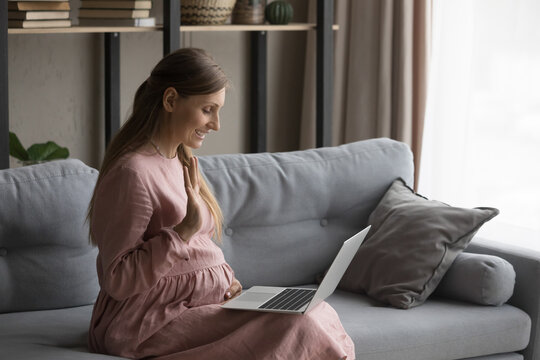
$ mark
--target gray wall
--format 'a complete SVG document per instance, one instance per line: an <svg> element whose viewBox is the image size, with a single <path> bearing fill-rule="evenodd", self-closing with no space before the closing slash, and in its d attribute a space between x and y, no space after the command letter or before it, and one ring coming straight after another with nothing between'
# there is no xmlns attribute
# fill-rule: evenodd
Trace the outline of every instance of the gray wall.
<svg viewBox="0 0 540 360"><path fill-rule="evenodd" d="M8 38L10 131L16 132L25 147L37 142L54 141L69 148L72 158L77 158L94 167L99 167L104 151L104 98L103 34L57 34L23 35L10 34ZM197 155L249 152L249 81L250 57L249 34L240 32L182 33L183 46L201 47L209 51L223 67L233 82L233 86L227 94L226 104L221 113L222 126L220 132L211 135ZM268 41L268 151L288 151L298 149L299 130L306 43L306 32L269 32ZM128 116L135 90L162 56L162 32L145 33L122 33L120 41L121 47L121 91L120 106L122 120ZM295 11L294 22L305 22L307 15L307 0L291 0ZM159 0L154 0L153 14L160 19L162 5ZM78 1L71 0L73 23L77 23ZM11 167L19 165L11 158Z"/></svg>

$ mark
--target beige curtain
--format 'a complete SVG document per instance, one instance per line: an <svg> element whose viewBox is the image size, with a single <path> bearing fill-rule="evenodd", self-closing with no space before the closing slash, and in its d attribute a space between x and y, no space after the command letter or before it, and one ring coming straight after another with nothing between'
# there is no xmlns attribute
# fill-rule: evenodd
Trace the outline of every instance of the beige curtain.
<svg viewBox="0 0 540 360"><path fill-rule="evenodd" d="M412 148L415 159L416 177L418 173L425 107L431 20L431 0L335 0L335 22L340 26L335 35L333 125L333 145L377 137L388 137L408 143ZM302 149L315 147L315 33L310 32L306 54L306 60L300 143ZM309 12L310 21L316 21L316 1L311 0Z"/></svg>

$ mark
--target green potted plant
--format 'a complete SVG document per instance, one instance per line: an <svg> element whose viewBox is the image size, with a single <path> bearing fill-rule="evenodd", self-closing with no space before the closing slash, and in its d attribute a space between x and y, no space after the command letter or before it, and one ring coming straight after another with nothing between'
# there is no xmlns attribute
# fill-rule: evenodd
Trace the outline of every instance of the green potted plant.
<svg viewBox="0 0 540 360"><path fill-rule="evenodd" d="M23 146L15 133L9 131L9 147L10 155L18 160L24 165L30 165L53 160L60 159L64 159L69 157L69 150L65 147L61 147L54 142L50 141L43 143L38 143L31 145L27 150Z"/></svg>

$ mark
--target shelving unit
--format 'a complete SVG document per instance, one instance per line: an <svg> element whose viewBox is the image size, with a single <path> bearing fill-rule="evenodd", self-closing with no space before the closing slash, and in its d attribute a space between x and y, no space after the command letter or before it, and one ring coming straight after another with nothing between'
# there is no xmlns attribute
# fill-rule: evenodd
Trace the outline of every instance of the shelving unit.
<svg viewBox="0 0 540 360"><path fill-rule="evenodd" d="M233 24L229 25L181 25L181 32L235 32L258 31L272 32L283 31L308 31L317 29L317 23L291 23L287 25L237 25ZM124 33L147 32L152 32L163 31L163 26L159 25L154 27L89 27L75 26L64 28L51 28L29 29L16 29L12 28L8 29L8 34L43 34L99 33L108 33L113 32ZM338 30L338 25L333 25L333 30Z"/></svg>
<svg viewBox="0 0 540 360"><path fill-rule="evenodd" d="M180 26L180 0L164 0L163 13L164 26L148 27L79 27L39 29L7 29L7 0L2 0L0 4L0 49L5 50L0 53L0 76L3 80L0 85L0 169L9 168L9 110L8 61L8 34L61 34L84 33L100 33L104 34L105 58L105 136L107 144L120 126L120 33L163 31L163 51L165 55L181 47L180 32L242 31L251 33L251 84L252 88L251 111L251 152L266 152L266 134L267 40L267 33L275 31L317 31L317 65L316 69L317 85L317 135L316 146L329 146L331 141L332 88L333 84L333 39L332 32L338 28L333 25L333 0L317 0L317 23L294 23L286 25L227 25L205 26Z"/></svg>

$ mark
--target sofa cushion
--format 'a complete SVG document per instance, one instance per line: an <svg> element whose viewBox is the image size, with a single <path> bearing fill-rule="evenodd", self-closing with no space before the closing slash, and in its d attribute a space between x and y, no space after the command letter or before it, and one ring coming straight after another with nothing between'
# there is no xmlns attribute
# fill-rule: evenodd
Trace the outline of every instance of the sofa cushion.
<svg viewBox="0 0 540 360"><path fill-rule="evenodd" d="M523 360L524 358L522 354L513 352L515 353L513 353L495 354L471 358L467 358L463 360Z"/></svg>
<svg viewBox="0 0 540 360"><path fill-rule="evenodd" d="M199 157L200 168L222 207L224 215L223 251L227 260L234 270L238 278L246 288L256 285L290 286L314 282L315 275L327 268L345 240L366 226L369 215L394 179L401 176L409 181L413 180L413 168L412 153L406 144L388 139L372 139L335 147L280 153L237 154Z"/></svg>
<svg viewBox="0 0 540 360"><path fill-rule="evenodd" d="M0 312L20 311L59 308L89 304L94 301L99 290L95 265L96 249L89 245L88 230L85 224L86 211L97 177L97 171L76 160L61 160L48 163L0 171L0 260Z"/></svg>
<svg viewBox="0 0 540 360"><path fill-rule="evenodd" d="M427 199L417 194L401 179L397 179L392 184L368 219L372 227L370 232L341 280L339 287L346 290L365 293L374 298L397 307L406 309L422 304L435 289L455 258L468 244L481 225L498 214L498 210L493 208L479 208L469 209L452 207L440 202Z"/></svg>
<svg viewBox="0 0 540 360"><path fill-rule="evenodd" d="M524 358L522 354L516 353L505 353L503 354L499 354L489 355L464 359L467 360L523 360Z"/></svg>
<svg viewBox="0 0 540 360"><path fill-rule="evenodd" d="M355 343L356 358L364 360L417 360L421 359L434 360L459 359L491 354L514 352L525 348L529 340L531 323L528 315L520 309L507 304L497 307L476 305L444 299L431 298L421 306L406 310L386 306L364 295L338 290L326 301L336 309L344 327Z"/></svg>
<svg viewBox="0 0 540 360"><path fill-rule="evenodd" d="M424 306L406 311L383 307L362 295L347 293L338 290L327 300L337 311L344 326L355 342L356 358L364 360L453 359L475 356L482 353L510 352L521 348L528 338L530 322L528 316L520 310L508 305L497 308L462 304L451 301L437 301L430 299ZM34 360L52 359L57 360L89 359L104 360L121 358L110 356L88 353L87 344L88 328L91 316L92 305L79 307L51 310L0 314L0 358ZM515 353L491 357L482 357L477 360L496 360L521 359Z"/></svg>
<svg viewBox="0 0 540 360"><path fill-rule="evenodd" d="M61 309L0 314L0 345L1 353L0 358L7 359L41 360L46 359L56 360L91 359L100 360L111 359L122 359L117 357L89 353L87 345L88 331L93 305Z"/></svg>
<svg viewBox="0 0 540 360"><path fill-rule="evenodd" d="M447 298L466 301L482 305L492 305L499 306L505 303L509 300L513 293L515 282L516 274L512 265L507 261L499 257L490 255L467 253L461 253L454 261L452 265L442 279L433 295L440 296Z"/></svg>

